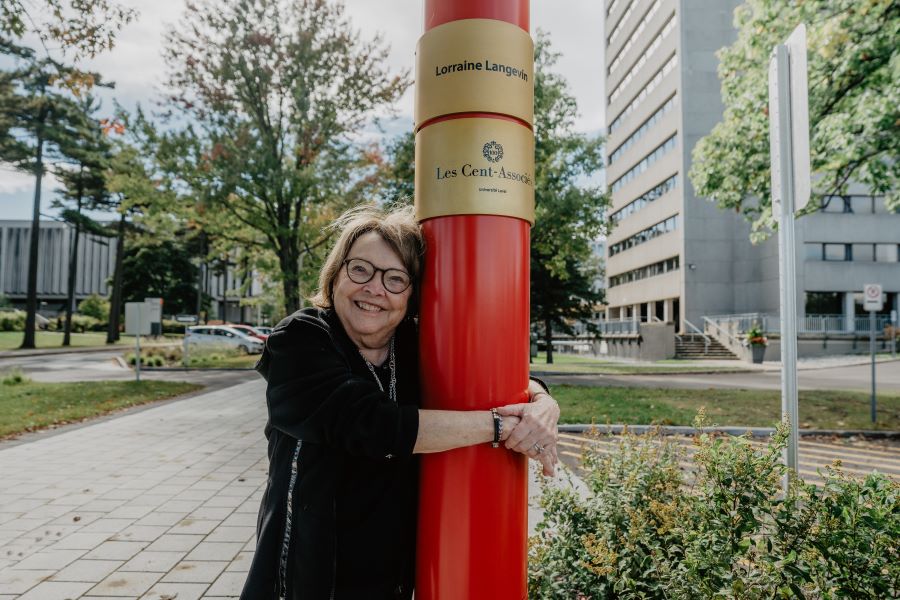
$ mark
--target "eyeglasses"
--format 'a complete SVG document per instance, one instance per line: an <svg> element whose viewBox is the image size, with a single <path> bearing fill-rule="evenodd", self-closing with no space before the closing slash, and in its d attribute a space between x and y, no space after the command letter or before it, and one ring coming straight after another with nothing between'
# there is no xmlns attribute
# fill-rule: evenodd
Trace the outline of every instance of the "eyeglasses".
<svg viewBox="0 0 900 600"><path fill-rule="evenodd" d="M383 269L377 268L371 263L363 259L356 258L345 260L346 272L351 281L358 284L365 284L372 280L377 271L382 273L381 281L384 287L387 291L395 294L399 294L405 291L411 284L411 279L409 274L402 270L396 269Z"/></svg>

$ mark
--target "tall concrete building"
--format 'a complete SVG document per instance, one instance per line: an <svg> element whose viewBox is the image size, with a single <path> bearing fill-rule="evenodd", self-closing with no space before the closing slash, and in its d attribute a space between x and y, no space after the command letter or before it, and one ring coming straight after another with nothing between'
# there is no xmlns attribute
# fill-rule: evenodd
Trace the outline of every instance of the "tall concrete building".
<svg viewBox="0 0 900 600"><path fill-rule="evenodd" d="M705 327L703 317L752 313L775 315L779 312L778 250L775 238L755 247L749 243L749 225L737 213L718 209L714 203L696 195L687 177L695 144L720 120L723 113L715 52L737 39L732 19L738 0L607 0L604 33L606 40L605 62L607 142L607 179L612 196L611 218L615 225L607 239L607 319L673 322L676 332ZM868 196L861 188L849 196L827 199L821 212L798 220L798 302L801 312L849 317L842 329L851 328L864 283L882 283L889 296L885 311L897 308L900 289L900 215L887 213L883 198Z"/></svg>

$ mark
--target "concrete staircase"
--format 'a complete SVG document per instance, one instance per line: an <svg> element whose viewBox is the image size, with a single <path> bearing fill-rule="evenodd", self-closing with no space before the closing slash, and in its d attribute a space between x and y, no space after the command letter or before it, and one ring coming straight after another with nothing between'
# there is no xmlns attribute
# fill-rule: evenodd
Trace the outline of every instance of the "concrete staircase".
<svg viewBox="0 0 900 600"><path fill-rule="evenodd" d="M704 339L698 335L693 336L688 335L676 336L675 343L675 359L698 360L738 360L739 357L713 337L709 336L709 345L707 354Z"/></svg>

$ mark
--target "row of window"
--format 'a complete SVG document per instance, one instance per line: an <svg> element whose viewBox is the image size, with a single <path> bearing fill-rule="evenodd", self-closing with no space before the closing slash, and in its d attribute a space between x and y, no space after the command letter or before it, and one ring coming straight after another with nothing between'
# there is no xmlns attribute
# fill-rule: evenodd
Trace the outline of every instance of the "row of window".
<svg viewBox="0 0 900 600"><path fill-rule="evenodd" d="M623 26L635 8L638 0L632 0L615 26L607 39L607 46L608 48L615 39L621 32Z"/></svg>
<svg viewBox="0 0 900 600"><path fill-rule="evenodd" d="M664 181L635 199L617 211L612 214L610 218L613 224L616 224L625 218L645 207L648 204L656 200L676 187L677 183L677 175L672 175Z"/></svg>
<svg viewBox="0 0 900 600"><path fill-rule="evenodd" d="M830 315L844 315L844 302L847 295L852 294L855 307L854 314L859 315L865 315L869 312L864 309L864 297L863 292L805 292L805 314ZM879 314L890 314L890 310L895 310L895 298L900 299L897 294L885 293L883 307Z"/></svg>
<svg viewBox="0 0 900 600"><path fill-rule="evenodd" d="M608 255L612 256L636 246L640 245L662 235L676 230L679 226L679 215L675 215L650 227L639 232L628 238L610 246Z"/></svg>
<svg viewBox="0 0 900 600"><path fill-rule="evenodd" d="M611 186L612 193L616 191L646 170L663 156L675 148L677 141L677 134L674 134L666 140L643 158L635 165L616 180Z"/></svg>
<svg viewBox="0 0 900 600"><path fill-rule="evenodd" d="M625 118L638 107L655 88L661 83L663 78L677 66L678 61L677 54L673 54L659 70L654 75L632 100L610 124L608 132L611 134L623 124Z"/></svg>
<svg viewBox="0 0 900 600"><path fill-rule="evenodd" d="M661 0L655 0L653 4L650 8L644 15L639 23L629 38L620 50L612 62L608 70L608 75L611 75L621 63L624 56L641 34L645 28L647 24L652 18L658 10L661 5Z"/></svg>
<svg viewBox="0 0 900 600"><path fill-rule="evenodd" d="M676 256L671 258L617 275L610 277L609 287L611 288L620 285L668 273L679 269L680 258Z"/></svg>
<svg viewBox="0 0 900 600"><path fill-rule="evenodd" d="M882 262L891 263L900 261L900 245L893 243L860 243L856 244L844 243L805 243L806 260L815 261L842 261L865 262Z"/></svg>
<svg viewBox="0 0 900 600"><path fill-rule="evenodd" d="M618 4L619 4L620 0L611 0L613 1L608 4L606 11L606 14L608 17Z"/></svg>
<svg viewBox="0 0 900 600"><path fill-rule="evenodd" d="M829 213L879 214L884 214L889 213L883 196L861 195L833 195L829 196L824 196L821 201L821 211Z"/></svg>
<svg viewBox="0 0 900 600"><path fill-rule="evenodd" d="M674 14L666 23L660 32L658 33L632 66L628 72L619 82L608 98L608 104L614 102L632 80L641 70L647 61L662 43L664 39L674 28L676 21Z"/></svg>
<svg viewBox="0 0 900 600"><path fill-rule="evenodd" d="M616 160L659 121L676 105L676 98L674 94L669 98L643 123L609 156L608 163L610 165Z"/></svg>

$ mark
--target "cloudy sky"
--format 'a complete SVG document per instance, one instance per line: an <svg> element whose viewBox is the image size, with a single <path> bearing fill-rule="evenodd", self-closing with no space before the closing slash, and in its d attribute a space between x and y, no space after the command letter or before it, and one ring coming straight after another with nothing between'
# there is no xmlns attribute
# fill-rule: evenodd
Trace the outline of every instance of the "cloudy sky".
<svg viewBox="0 0 900 600"><path fill-rule="evenodd" d="M577 123L577 130L592 133L602 129L604 116L602 110L603 86L602 2L598 0L532 0L531 22L533 31L539 28L548 32L554 49L562 54L557 69L566 77L577 100L581 114ZM161 54L164 31L177 20L184 7L185 0L123 0L123 4L137 8L140 16L119 34L115 48L85 66L104 74L116 83L115 89L104 102L104 110L112 110L112 96L128 109L138 104L149 105L159 96L165 69ZM415 44L422 31L422 0L345 0L346 12L365 36L380 32L391 47L389 62L394 69L413 69ZM0 165L0 219L31 219L34 178L8 170ZM413 92L411 88L398 104L400 118L386 128L397 130L412 126ZM55 182L45 179L42 212L48 216L54 213L49 207Z"/></svg>

